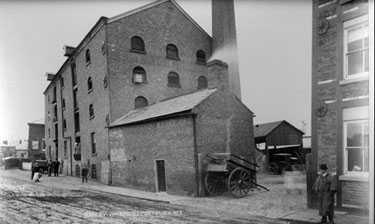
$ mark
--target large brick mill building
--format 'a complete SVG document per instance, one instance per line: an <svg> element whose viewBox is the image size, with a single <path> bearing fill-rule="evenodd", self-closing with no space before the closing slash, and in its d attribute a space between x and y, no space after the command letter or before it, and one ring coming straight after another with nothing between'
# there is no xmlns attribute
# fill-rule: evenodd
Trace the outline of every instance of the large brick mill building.
<svg viewBox="0 0 375 224"><path fill-rule="evenodd" d="M310 174L312 174L308 184L308 190L311 189L312 181L318 171L319 164L326 163L332 172L336 174L338 189L336 205L344 208L369 209L369 182L370 178L369 159L369 76L369 52L374 50L369 48L369 8L368 1L346 0L313 0L313 50L312 83L312 153ZM309 195L309 204L314 205L314 195L310 190Z"/></svg>
<svg viewBox="0 0 375 224"><path fill-rule="evenodd" d="M65 46L66 60L56 74L46 74L50 82L45 92L45 127L46 153L48 159L59 159L62 165L62 172L68 175L79 176L82 165L89 164L91 178L109 184L127 185L126 178L134 174L126 173L127 165L120 162L136 164L148 163L148 170L155 159L165 160L166 175L170 178L171 167L182 166L176 170L184 170L190 175L192 171L194 176L188 176L186 180L197 178L195 171L197 152L203 153L200 147L206 147L211 151L216 147L218 152L231 152L233 146L245 156L251 156L254 149L252 126L253 113L240 102L240 88L237 59L237 51L233 1L212 0L213 37L211 37L173 0L160 0L111 18L101 17L77 47ZM136 125L118 122L129 114L149 109L180 96L186 98L198 91L203 93L214 91L213 95L223 95L229 102L215 100L210 96L206 96L213 101L212 106L217 109L230 105L238 109L233 115L222 114L223 119L235 117L234 121L242 120L243 124L233 127L246 129L241 132L247 134L246 138L239 133L238 138L230 134L230 125L224 130L215 129L204 139L223 138L222 145L213 147L214 141L195 148L193 142L202 143L199 133L204 132L198 121L197 126L198 136L191 136L191 122L184 114L172 118L176 121L161 120L156 114L151 116L156 123L149 122ZM185 154L188 164L182 163L172 166L168 163L178 156L177 145L184 146L184 139L193 144L186 148L192 155ZM227 55L233 55L225 63L219 60L208 61L213 53L231 45ZM197 187L188 186L186 190L177 189L172 181L170 185L167 179L167 192L193 194L197 195ZM137 152L139 147L146 147L151 155L165 143L166 147L164 156L142 158L145 148ZM176 138L184 123L188 129L186 138ZM197 107L207 107L211 103L204 101L188 108L193 111ZM173 147L165 141L176 131L173 141L179 142ZM148 190L159 190L153 181L147 180ZM210 114L203 112L193 116L205 116L208 122ZM165 133L158 130L159 125L165 125ZM213 128L220 120L211 119ZM120 138L115 133L128 133ZM218 56L214 58L224 60L228 58ZM144 137L151 142L144 141L139 145ZM167 109L173 109L173 105L169 104ZM142 183L139 176L135 182ZM243 142L233 143L235 139Z"/></svg>

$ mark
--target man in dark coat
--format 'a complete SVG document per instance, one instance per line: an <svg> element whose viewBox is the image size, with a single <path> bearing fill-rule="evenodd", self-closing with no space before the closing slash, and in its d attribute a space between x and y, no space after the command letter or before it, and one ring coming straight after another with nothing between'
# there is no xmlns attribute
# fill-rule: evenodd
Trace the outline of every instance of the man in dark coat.
<svg viewBox="0 0 375 224"><path fill-rule="evenodd" d="M48 172L48 176L51 176L52 168L53 163L52 160L50 160L47 165Z"/></svg>
<svg viewBox="0 0 375 224"><path fill-rule="evenodd" d="M320 224L321 223L327 223L327 217L328 215L329 222L333 224L334 206L334 197L336 190L336 182L334 178L327 172L328 168L326 164L321 164L320 167L321 174L318 176L313 186L313 191L317 192L318 202L319 213L322 217Z"/></svg>
<svg viewBox="0 0 375 224"><path fill-rule="evenodd" d="M82 175L81 173L82 178L82 182L83 184L85 180L87 184L88 178L88 173L89 173L88 169L86 165L84 165L82 169Z"/></svg>
<svg viewBox="0 0 375 224"><path fill-rule="evenodd" d="M58 177L59 166L60 164L57 158L56 157L56 161L54 163L54 168L53 166L54 170L54 176L57 176Z"/></svg>
<svg viewBox="0 0 375 224"><path fill-rule="evenodd" d="M35 159L33 161L32 159L31 166L31 179L32 181L34 177L34 173L37 172L37 167Z"/></svg>

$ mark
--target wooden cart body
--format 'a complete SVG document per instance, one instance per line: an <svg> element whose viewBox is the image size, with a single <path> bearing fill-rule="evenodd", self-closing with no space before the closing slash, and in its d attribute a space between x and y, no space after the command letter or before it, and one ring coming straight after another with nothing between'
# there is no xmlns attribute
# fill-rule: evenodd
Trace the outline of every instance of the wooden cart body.
<svg viewBox="0 0 375 224"><path fill-rule="evenodd" d="M269 190L268 189L258 184L256 178L256 169L257 165L245 159L230 153L213 153L207 155L208 164L205 176L205 187L207 192L211 196L219 195L228 190L233 196L238 198L245 197L251 189L260 187L264 189Z"/></svg>

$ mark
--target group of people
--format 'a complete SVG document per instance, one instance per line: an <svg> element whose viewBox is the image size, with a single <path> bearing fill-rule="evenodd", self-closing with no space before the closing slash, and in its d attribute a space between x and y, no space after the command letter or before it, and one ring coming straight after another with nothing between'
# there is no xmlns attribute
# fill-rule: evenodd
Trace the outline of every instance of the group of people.
<svg viewBox="0 0 375 224"><path fill-rule="evenodd" d="M50 160L47 165L48 172L48 176L51 176L51 172L53 171L55 177L56 175L58 178L58 174L60 163L56 157L56 160L54 161Z"/></svg>
<svg viewBox="0 0 375 224"><path fill-rule="evenodd" d="M60 163L56 157L56 160L54 161L50 160L49 162L48 160L47 166L48 176L51 176L52 171L55 174L53 175L58 177ZM39 171L40 171L39 168L40 168L38 164L34 159L31 163L31 180L34 180L35 182L39 182L39 178L40 179L42 175ZM35 173L38 173L38 175L35 175Z"/></svg>

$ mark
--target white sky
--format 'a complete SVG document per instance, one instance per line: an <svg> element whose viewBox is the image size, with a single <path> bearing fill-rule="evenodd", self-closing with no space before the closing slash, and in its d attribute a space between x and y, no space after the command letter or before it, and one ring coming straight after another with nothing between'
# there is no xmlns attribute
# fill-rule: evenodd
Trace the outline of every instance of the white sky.
<svg viewBox="0 0 375 224"><path fill-rule="evenodd" d="M101 16L112 17L153 1L151 0L114 0L42 1L0 1L0 144L4 140L28 139L28 123L44 118L44 97L43 93L48 84L45 76L46 72L56 73L64 61L63 50L63 45L77 46L84 37ZM235 0L240 73L243 103L249 107L256 115L254 120L255 124L282 120L286 120L298 128L302 128L302 121L307 122L306 131L310 136L311 120L311 55L312 9L311 0ZM211 35L211 0L175 0L179 5L204 29Z"/></svg>

